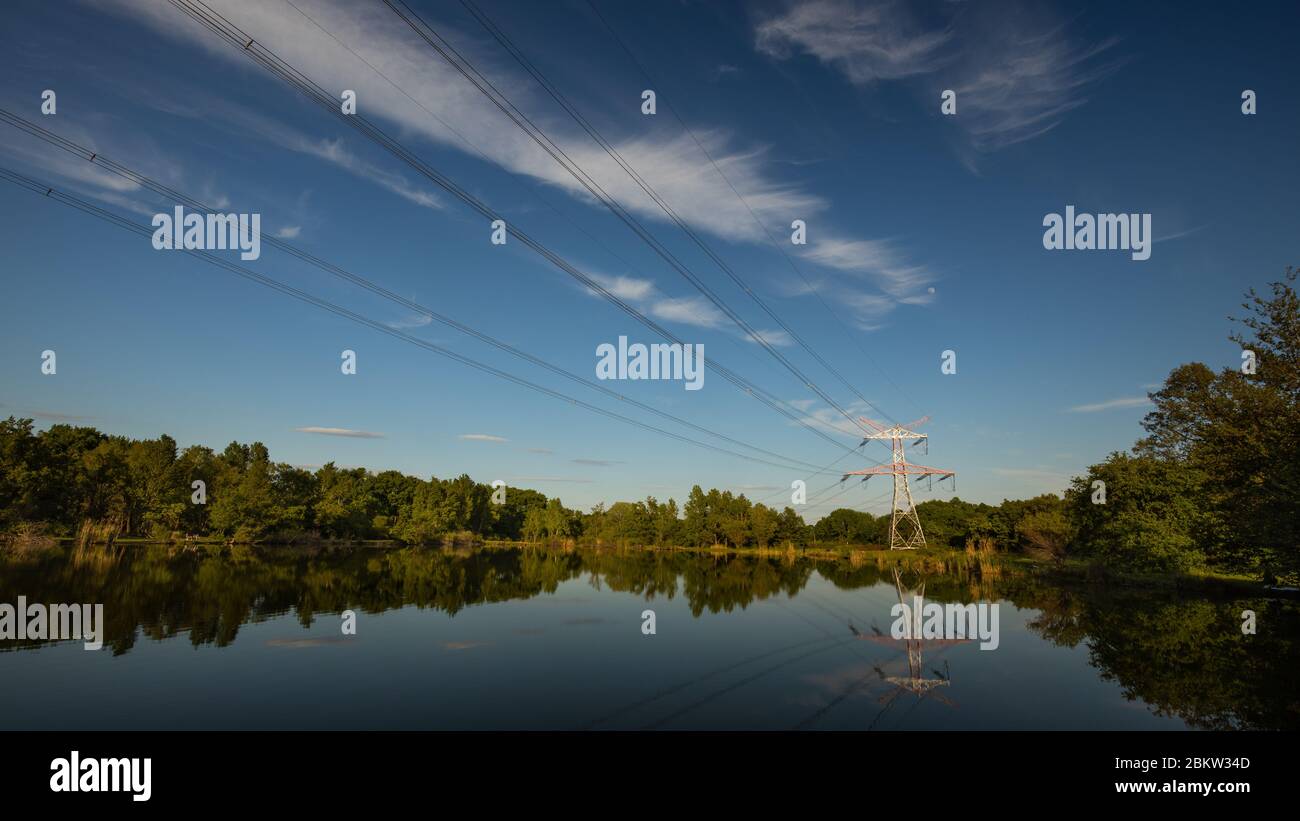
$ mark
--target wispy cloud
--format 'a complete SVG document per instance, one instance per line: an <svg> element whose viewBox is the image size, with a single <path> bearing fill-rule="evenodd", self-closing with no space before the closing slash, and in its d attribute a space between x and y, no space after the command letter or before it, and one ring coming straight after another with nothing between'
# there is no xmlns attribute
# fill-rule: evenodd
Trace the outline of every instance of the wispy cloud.
<svg viewBox="0 0 1300 821"><path fill-rule="evenodd" d="M549 455L553 454L553 450L545 448L526 448L525 450L530 453L544 455Z"/></svg>
<svg viewBox="0 0 1300 821"><path fill-rule="evenodd" d="M815 400L796 400L790 403L805 413L799 420L806 424L826 431L848 435L856 439L860 438L863 432L856 423L834 408L824 406L818 407L819 403ZM876 411L860 400L855 400L843 408L853 417L874 415Z"/></svg>
<svg viewBox="0 0 1300 821"><path fill-rule="evenodd" d="M756 340L753 336L748 336L746 339L754 344L758 344L760 339L768 344L777 347L793 345L793 340L790 334L784 330L778 329L755 329L758 337Z"/></svg>
<svg viewBox="0 0 1300 821"><path fill-rule="evenodd" d="M863 330L874 330L880 327L884 317L901 304L924 305L933 301L934 289L927 286L935 278L925 267L909 262L890 241L849 239L831 235L821 237L807 246L802 255L813 263L853 275L854 279L847 280L843 277L809 280L808 284L801 284L794 293L811 293L814 289L825 298L829 298L847 310L855 324Z"/></svg>
<svg viewBox="0 0 1300 821"><path fill-rule="evenodd" d="M385 434L360 430L331 427L308 426L296 428L295 431L313 434L352 438L360 438L369 439L384 438Z"/></svg>
<svg viewBox="0 0 1300 821"><path fill-rule="evenodd" d="M698 328L727 331L756 344L757 342L752 336L736 325L704 296L677 297L664 295L652 280L622 275L609 275L589 271L589 276L610 293L630 303L653 318L667 322ZM769 344L775 346L786 346L794 344L788 333L779 329L773 330L755 329L758 335ZM583 288L589 293L595 295L594 290Z"/></svg>
<svg viewBox="0 0 1300 821"><path fill-rule="evenodd" d="M56 412L40 410L31 410L24 413L34 419L39 419L60 422L67 422L86 421L94 419L94 416L78 415L67 414Z"/></svg>
<svg viewBox="0 0 1300 821"><path fill-rule="evenodd" d="M293 239L298 237L301 232L301 226L283 226L275 232L275 237L282 239ZM220 208L225 206L213 206Z"/></svg>
<svg viewBox="0 0 1300 821"><path fill-rule="evenodd" d="M412 182L408 177L361 158L352 149L349 142L340 137L331 138L311 135L237 103L191 90L194 105L177 105L167 97L141 96L142 101L159 110L177 117L204 121L238 135L255 137L283 149L315 158L336 166L362 179L375 184L421 207L441 209L444 203L431 189L432 184L424 186ZM216 208L224 208L230 203L226 197L211 199L207 204ZM125 5L134 5L134 0L108 0ZM300 226L285 228L296 233L282 238L297 236ZM182 93L183 87L176 87L171 94ZM195 36L200 38L201 32L195 31Z"/></svg>
<svg viewBox="0 0 1300 821"><path fill-rule="evenodd" d="M161 210L153 193L134 182L103 170L69 153L54 150L37 142L35 138L10 132L0 144L0 153L19 160L22 165L39 169L47 175L54 174L53 184L142 216L151 217ZM59 133L80 144L96 148L99 144L81 129L74 126L57 129Z"/></svg>
<svg viewBox="0 0 1300 821"><path fill-rule="evenodd" d="M388 321L384 323L390 327L396 329L409 329L427 326L433 321L432 316L425 314L419 314L417 313L401 319Z"/></svg>
<svg viewBox="0 0 1300 821"><path fill-rule="evenodd" d="M656 318L672 322L706 328L715 328L727 321L723 314L703 297L682 297L678 298L661 298L654 301L649 305L649 313Z"/></svg>
<svg viewBox="0 0 1300 821"><path fill-rule="evenodd" d="M358 157L347 148L342 140L323 140L313 141L301 139L295 143L285 146L324 159L356 175L370 180L393 193L419 206L432 209L441 209L443 205L441 199L429 190L413 184L403 175L388 171Z"/></svg>
<svg viewBox="0 0 1300 821"><path fill-rule="evenodd" d="M1064 23L1050 18L1050 11L1028 3L953 4L925 23L920 20L914 5L892 0L806 0L755 26L755 46L759 52L783 60L807 52L858 85L925 77L924 99L937 102L939 89L951 88L957 93L957 125L966 131L975 152L990 152L1043 135L1060 124L1067 113L1086 103L1086 89L1119 68L1120 61L1104 59L1118 40L1109 38L1095 43L1080 42L1070 36ZM974 171L974 158L968 154L964 159Z"/></svg>
<svg viewBox="0 0 1300 821"><path fill-rule="evenodd" d="M1151 242L1156 243L1174 240L1186 237L1197 233L1210 226L1207 223L1193 228L1154 238Z"/></svg>
<svg viewBox="0 0 1300 821"><path fill-rule="evenodd" d="M725 76L733 74L737 74L741 73L741 69L735 65L723 63L716 66L709 74L711 81L716 82Z"/></svg>
<svg viewBox="0 0 1300 821"><path fill-rule="evenodd" d="M626 462L609 460L601 460L582 458L570 460L574 463L591 466L596 466L605 467L624 464Z"/></svg>
<svg viewBox="0 0 1300 821"><path fill-rule="evenodd" d="M1046 134L1059 125L1068 113L1086 103L1085 89L1117 70L1119 61L1099 59L1119 42L1112 38L1093 44L1075 42L1068 36L1065 25L1036 22L1027 14L999 5L997 23L976 17L980 25L959 65L953 70L966 79L953 85L957 94L958 124L967 130L976 149L987 153Z"/></svg>
<svg viewBox="0 0 1300 821"><path fill-rule="evenodd" d="M1128 408L1139 407L1150 404L1150 398L1144 397L1131 397L1119 398L1097 403L1081 405L1069 408L1069 412L1082 413L1089 413L1121 408Z"/></svg>
<svg viewBox="0 0 1300 821"><path fill-rule="evenodd" d="M653 282L649 280L623 276L605 276L593 273L592 277L604 288L618 298L630 301L640 301L649 299L655 296L657 290Z"/></svg>
<svg viewBox="0 0 1300 821"><path fill-rule="evenodd" d="M487 434L479 434L463 434L457 437L461 440L470 441L476 441L496 443L504 443L509 441L509 439L499 436Z"/></svg>
<svg viewBox="0 0 1300 821"><path fill-rule="evenodd" d="M435 57L396 17L374 14L356 4L312 2L305 9L316 21L396 84L395 88L323 32L307 24L290 4L213 2L223 14L323 87L355 89L369 117L395 124L406 134L488 159L508 171L566 191L582 202L595 205L588 191L449 66ZM807 218L827 211L827 199L777 175L765 145L745 145L728 129L694 123L692 131L635 129L603 135L688 225L726 240L766 244L766 226L788 225L792 213ZM198 91L184 106L167 104L179 114L209 119L225 127L255 134L292 150L319 157L427 207L439 207L441 201L422 185L414 187L406 177L361 159L342 139L316 138ZM533 106L533 95L512 94L512 99L614 199L639 216L662 222L667 218L659 207L618 164L569 120ZM189 19L147 0L103 0L103 4L220 58L248 68L246 57L222 44ZM439 20L438 24L472 62L501 88L518 87L528 80L499 55ZM698 306L669 301L658 306L661 313L704 327L718 319ZM452 115L459 137L420 108Z"/></svg>
<svg viewBox="0 0 1300 821"><path fill-rule="evenodd" d="M951 36L947 31L926 31L914 17L908 4L897 2L858 3L848 0L814 0L793 5L784 13L759 23L755 31L755 46L760 52L779 59L787 59L797 52L805 52L838 69L852 82L862 84L903 78L932 72L944 64L945 59L940 52Z"/></svg>
<svg viewBox="0 0 1300 821"><path fill-rule="evenodd" d="M553 476L513 476L509 478L513 481L526 482L548 482L589 484L594 482L594 480L586 478L563 477Z"/></svg>

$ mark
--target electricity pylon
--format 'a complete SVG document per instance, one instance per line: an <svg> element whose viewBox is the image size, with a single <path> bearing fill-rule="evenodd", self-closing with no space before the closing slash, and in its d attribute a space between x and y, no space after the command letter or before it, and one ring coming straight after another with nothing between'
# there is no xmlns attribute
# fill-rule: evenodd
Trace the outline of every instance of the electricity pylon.
<svg viewBox="0 0 1300 821"><path fill-rule="evenodd" d="M908 463L904 449L906 440L915 440L914 445L925 441L928 453L928 435L912 430L928 421L928 416L908 424L887 427L861 416L859 420L876 430L864 438L863 443L872 440L891 440L893 461L889 464L843 474L842 482L854 475L864 475L864 482L873 475L889 475L893 477L893 505L890 527L890 549L913 549L926 547L926 543L921 524L913 502L908 476L940 476L940 481L951 478L955 489L955 472Z"/></svg>

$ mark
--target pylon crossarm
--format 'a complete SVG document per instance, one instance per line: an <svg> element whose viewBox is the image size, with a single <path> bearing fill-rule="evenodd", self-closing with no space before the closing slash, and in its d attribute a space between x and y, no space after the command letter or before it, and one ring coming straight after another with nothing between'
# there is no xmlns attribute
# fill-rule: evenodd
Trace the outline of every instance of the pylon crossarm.
<svg viewBox="0 0 1300 821"><path fill-rule="evenodd" d="M879 432L883 432L887 429L882 425L872 420L865 417L859 417L859 421L865 424Z"/></svg>
<svg viewBox="0 0 1300 821"><path fill-rule="evenodd" d="M953 471L926 466L913 463L906 465L908 473L914 475L918 474L941 475L945 475L953 474L955 475Z"/></svg>
<svg viewBox="0 0 1300 821"><path fill-rule="evenodd" d="M933 468L915 464L900 463L896 464L885 465L844 473L845 477L856 475L940 475L944 477L955 476L955 472L950 470Z"/></svg>

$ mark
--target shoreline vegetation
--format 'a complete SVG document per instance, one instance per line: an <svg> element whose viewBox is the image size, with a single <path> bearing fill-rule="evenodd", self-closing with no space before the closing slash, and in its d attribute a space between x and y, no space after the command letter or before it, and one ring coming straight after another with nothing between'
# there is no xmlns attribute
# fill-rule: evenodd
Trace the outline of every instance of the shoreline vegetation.
<svg viewBox="0 0 1300 821"><path fill-rule="evenodd" d="M0 550L22 553L71 541L80 550L142 542L211 545L275 544L311 547L336 544L473 546L500 543L639 546L643 548L845 557L884 562L881 554L977 562L990 568L1017 567L1076 576L1094 582L1186 585L1293 585L1300 576L1300 483L1292 477L1300 459L1300 303L1294 287L1298 271L1290 268L1267 297L1248 292L1242 324L1252 335L1228 337L1243 352L1241 369L1181 364L1150 397L1152 408L1141 424L1147 435L1126 452L1115 452L1074 479L1062 495L1050 494L992 505L953 498L916 505L931 547L919 552L873 549L887 540L889 519L843 506L809 525L792 505L777 509L732 492L694 486L680 508L676 500L621 501L583 513L533 489L489 486L467 476L422 479L391 470L376 472L327 464L313 471L272 460L265 444L232 442L221 452L196 444L182 450L169 435L143 441L62 423L38 432L29 418L0 419Z"/></svg>
<svg viewBox="0 0 1300 821"><path fill-rule="evenodd" d="M1183 572L1147 572L1111 569L1094 561L1072 558L1059 561L1040 555L1005 553L969 545L965 548L929 547L917 550L892 550L882 545L860 545L839 543L736 548L722 543L704 546L652 545L574 539L559 541L488 540L461 536L422 546L447 551L516 549L565 552L590 551L598 553L661 552L764 559L845 561L852 567L872 564L879 568L901 566L910 572L943 574L961 571L981 578L1030 573L1059 581L1113 586L1186 590L1222 595L1263 594L1300 599L1300 593L1294 589L1272 587L1249 575L1201 568ZM289 542L238 543L222 537L201 537L169 542L137 537L114 538L111 542L85 543L71 537L46 537L8 544L10 554L31 554L70 547L81 553L163 545L182 550L215 551L237 547L296 548L308 551L369 549L378 550L402 550L412 546L396 540L317 540Z"/></svg>

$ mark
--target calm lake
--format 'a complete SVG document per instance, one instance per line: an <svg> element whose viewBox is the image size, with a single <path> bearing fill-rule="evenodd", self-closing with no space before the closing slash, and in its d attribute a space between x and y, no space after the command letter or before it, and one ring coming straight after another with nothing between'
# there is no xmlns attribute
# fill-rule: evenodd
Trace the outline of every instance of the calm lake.
<svg viewBox="0 0 1300 821"><path fill-rule="evenodd" d="M297 548L197 548L154 545L80 551L67 547L0 557L0 602L104 603L104 649L87 652L80 641L0 641L0 729L636 729L1077 729L1300 728L1300 606L1289 600L1197 596L1051 582L976 562L906 559L896 583L892 563L633 550ZM978 641L902 641L889 638L900 584L908 598L923 585L926 603L998 603L999 646L981 651ZM1256 612L1257 635L1242 635L1242 610ZM340 612L356 613L356 635L343 635ZM643 610L654 610L655 634L643 635Z"/></svg>

